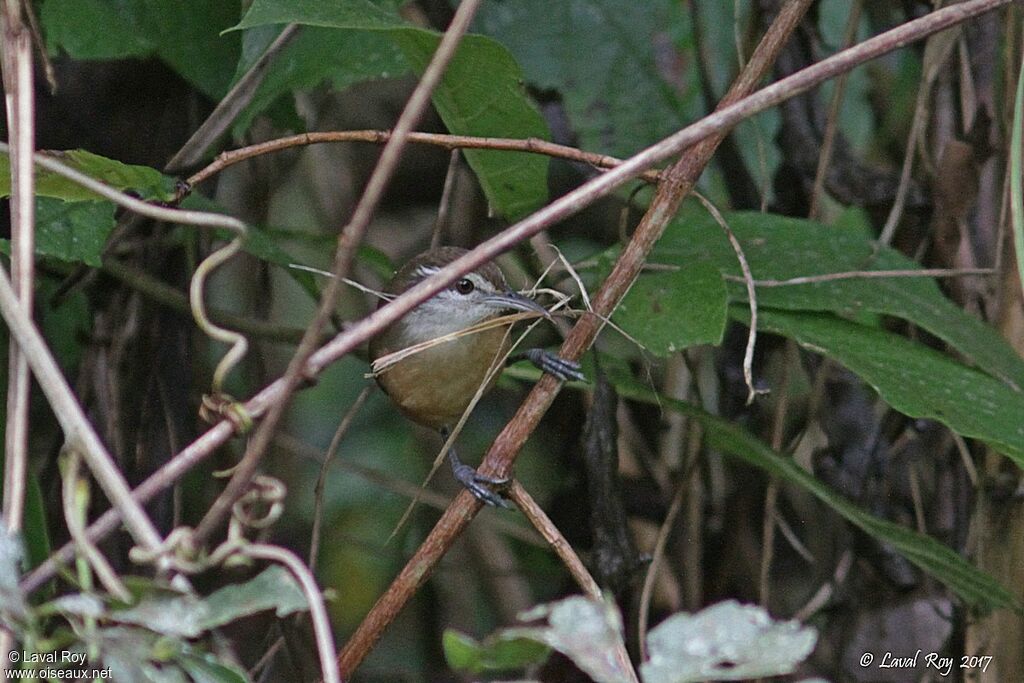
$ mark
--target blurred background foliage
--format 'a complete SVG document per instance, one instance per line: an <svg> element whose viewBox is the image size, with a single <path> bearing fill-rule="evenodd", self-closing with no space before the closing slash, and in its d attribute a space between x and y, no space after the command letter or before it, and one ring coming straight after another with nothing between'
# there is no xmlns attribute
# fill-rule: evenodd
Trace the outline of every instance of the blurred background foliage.
<svg viewBox="0 0 1024 683"><path fill-rule="evenodd" d="M865 270L997 268L987 277L852 279L758 289L761 319L753 372L761 395L749 406L741 369L750 315L738 263L721 228L696 201L683 205L642 275L585 362L589 385L565 389L517 462L516 474L618 600L631 649L636 644L640 588L659 529L672 508L666 548L650 597L650 623L732 597L816 627L819 643L798 673L840 680L878 680L857 661L864 651L994 655L984 680L1022 680L1019 467L1024 458L1020 294L1006 242L1005 186L1021 25L1017 9L980 17L959 30L889 54L848 74L833 118L834 81L742 123L721 147L697 188L724 211L758 281ZM302 23L301 33L271 63L260 90L213 153L302 131L390 129L453 11L448 0L335 2L155 0L39 0L35 5L58 87L37 78L38 148L87 150L70 160L88 173L149 199L166 200L193 168L157 173L286 24ZM420 129L480 136L545 138L593 152L627 157L713 110L778 7L773 0L714 2L579 0L486 1ZM136 222L67 184L41 180L38 204L39 303L36 316L98 429L132 482L140 481L204 431L196 410L224 348L199 334L182 302L153 295L161 283L184 294L194 265L221 238L189 228ZM245 253L214 275L206 296L212 309L266 324L228 387L233 396L248 397L284 372L296 336L312 317L323 279L288 264L330 269L336 239L376 161L377 145L347 143L289 149L231 166L197 188L184 206L231 213L255 227ZM328 606L338 642L343 643L428 531L454 487L442 469L404 527L390 537L441 445L436 435L411 425L374 389L356 414L325 479L317 579L334 595ZM358 257L355 280L375 288L440 229L444 242L469 247L598 173L589 166L518 153L469 150L454 160L440 148L409 145ZM452 627L480 638L530 606L576 592L563 567L518 514L485 509L359 671L360 680L457 680L442 656L442 630ZM309 552L321 461L341 418L371 381L359 354L338 362L296 397L263 469L287 485L286 513L264 536L305 556ZM772 76L779 78L929 10L932 3L820 0L783 51ZM557 226L549 236L594 292L644 210L651 188L637 183ZM260 680L309 680L317 674L305 624L262 614L234 624L211 646L238 676L283 636L287 647L252 674ZM65 540L56 460L63 439L39 392L33 392L31 507L24 541L31 566ZM212 472L232 466L246 445L238 438L148 508L162 529L198 522L222 485ZM470 418L457 443L473 462L512 415L536 374L510 371ZM500 259L514 287L531 286L547 265L526 243ZM353 288L345 292L333 324L360 318L377 303ZM256 574L224 569L196 577L203 594ZM542 680L585 680L558 656L533 675ZM596 423L615 436L612 454L586 446ZM876 242L895 202L902 208L891 247ZM835 140L820 192L814 186L824 138ZM544 282L582 299L573 280L557 268ZM190 675L194 645L179 636L176 662ZM903 197L897 192L908 143L915 160ZM127 572L124 537L102 547ZM445 176L453 183L444 221L436 228ZM920 680L928 670L886 671L886 680ZM607 402L593 401L594 388L605 381L619 393ZM553 327L536 332L536 342L554 348L560 337ZM920 139L910 140L914 117L923 117ZM137 675L170 670L168 658Z"/></svg>

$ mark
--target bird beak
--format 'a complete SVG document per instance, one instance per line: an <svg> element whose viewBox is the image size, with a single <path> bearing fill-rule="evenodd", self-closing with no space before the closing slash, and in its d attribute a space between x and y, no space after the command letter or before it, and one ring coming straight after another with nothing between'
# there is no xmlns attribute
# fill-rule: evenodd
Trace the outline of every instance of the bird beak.
<svg viewBox="0 0 1024 683"><path fill-rule="evenodd" d="M546 318L551 319L550 313L542 306L534 300L513 291L510 291L499 294L489 295L486 300L489 303L507 309L537 313Z"/></svg>

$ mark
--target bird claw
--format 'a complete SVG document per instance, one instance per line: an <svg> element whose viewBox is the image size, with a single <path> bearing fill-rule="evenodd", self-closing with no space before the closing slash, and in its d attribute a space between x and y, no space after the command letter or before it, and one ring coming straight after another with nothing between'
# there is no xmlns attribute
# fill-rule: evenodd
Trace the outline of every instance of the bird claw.
<svg viewBox="0 0 1024 683"><path fill-rule="evenodd" d="M497 478L479 474L473 467L461 463L453 467L453 475L473 496L485 504L510 510L513 506L503 497L499 491L495 491L490 487L506 487L509 482L509 478Z"/></svg>
<svg viewBox="0 0 1024 683"><path fill-rule="evenodd" d="M575 380L580 381L585 381L585 377L578 362L562 358L553 352L543 349L538 348L526 350L525 356L536 367L542 371L552 375L561 381Z"/></svg>

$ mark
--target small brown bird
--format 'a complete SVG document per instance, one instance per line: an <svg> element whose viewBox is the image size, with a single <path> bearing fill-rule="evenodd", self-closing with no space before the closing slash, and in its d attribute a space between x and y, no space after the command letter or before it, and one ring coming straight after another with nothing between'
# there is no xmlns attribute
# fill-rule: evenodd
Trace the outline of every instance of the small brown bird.
<svg viewBox="0 0 1024 683"><path fill-rule="evenodd" d="M377 377L378 383L401 411L414 422L439 430L444 439L469 405L495 361L507 352L510 342L507 324L459 336L401 359ZM502 271L494 262L488 262L421 304L374 338L369 347L371 361L420 343L458 332L511 311L535 312L550 318L548 312L538 303L509 289ZM464 254L466 250L455 247L440 247L420 254L407 262L383 288L388 295L398 295ZM485 504L507 507L506 501L491 488L508 482L481 476L471 467L462 463L452 447L447 455L455 478ZM551 352L535 348L510 356L509 362L527 360L561 380L584 379L577 363L560 358ZM484 391L491 390L498 376L496 372Z"/></svg>

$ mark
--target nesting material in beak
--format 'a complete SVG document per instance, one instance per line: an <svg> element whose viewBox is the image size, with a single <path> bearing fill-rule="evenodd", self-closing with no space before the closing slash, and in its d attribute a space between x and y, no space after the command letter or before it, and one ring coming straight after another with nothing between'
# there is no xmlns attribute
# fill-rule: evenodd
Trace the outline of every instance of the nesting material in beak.
<svg viewBox="0 0 1024 683"><path fill-rule="evenodd" d="M491 304L502 307L506 309L537 313L550 320L551 316L547 309L532 299L513 291L508 291L503 293L491 295L487 297L486 301Z"/></svg>

